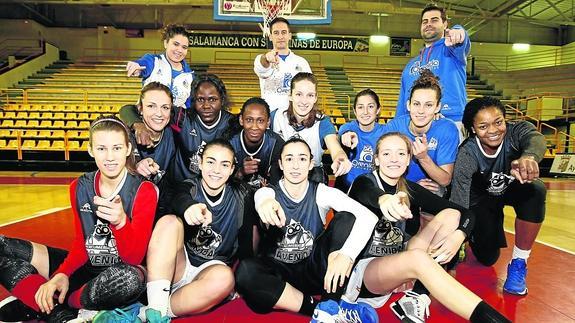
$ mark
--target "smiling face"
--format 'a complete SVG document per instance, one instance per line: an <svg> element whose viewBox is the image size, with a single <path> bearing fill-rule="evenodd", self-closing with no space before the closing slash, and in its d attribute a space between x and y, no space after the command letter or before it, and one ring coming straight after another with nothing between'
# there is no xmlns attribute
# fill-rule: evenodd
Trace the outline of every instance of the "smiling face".
<svg viewBox="0 0 575 323"><path fill-rule="evenodd" d="M369 95L365 95L358 97L354 110L358 122L361 126L368 127L374 124L378 115L380 111L380 108L378 108L377 104L373 97Z"/></svg>
<svg viewBox="0 0 575 323"><path fill-rule="evenodd" d="M289 29L289 26L284 22L277 22L271 26L270 35L270 39L273 45L273 49L279 51L284 51L289 49L289 40L291 39L292 35Z"/></svg>
<svg viewBox="0 0 575 323"><path fill-rule="evenodd" d="M374 160L375 164L378 169L380 176L389 184L394 185L406 171L411 159L410 152L410 147L408 146L406 141L399 136L395 135L391 135L380 140L378 144L377 153Z"/></svg>
<svg viewBox="0 0 575 323"><path fill-rule="evenodd" d="M229 148L218 145L213 145L206 148L203 152L199 167L201 171L202 181L203 186L210 195L217 195L223 189L234 169L233 160L234 162L234 152L229 150Z"/></svg>
<svg viewBox="0 0 575 323"><path fill-rule="evenodd" d="M490 154L494 154L502 142L506 133L506 128L505 119L501 111L495 107L489 107L481 110L476 114L473 120L473 126L472 131L476 135L485 151Z"/></svg>
<svg viewBox="0 0 575 323"><path fill-rule="evenodd" d="M439 112L440 108L439 102L437 100L437 94L435 90L431 89L418 89L413 92L413 94L408 104L408 110L410 115L411 121L417 128L422 128L426 127L431 124L433 120L436 113Z"/></svg>
<svg viewBox="0 0 575 323"><path fill-rule="evenodd" d="M268 115L264 106L260 104L251 104L246 106L243 113L239 116L239 121L244 130L243 134L243 138L245 142L251 145L255 145L260 144L262 140L265 132L270 124L270 120Z"/></svg>
<svg viewBox="0 0 575 323"><path fill-rule="evenodd" d="M421 25L420 30L422 38L426 43L431 43L436 41L442 38L447 27L447 21L443 22L441 16L441 12L438 10L431 10L424 13L421 20Z"/></svg>
<svg viewBox="0 0 575 323"><path fill-rule="evenodd" d="M150 90L145 93L142 99L141 105L139 108L144 122L149 129L160 133L167 125L170 119L170 115L172 102L168 94L161 90Z"/></svg>
<svg viewBox="0 0 575 323"><path fill-rule="evenodd" d="M282 150L281 157L279 163L280 168L283 172L284 180L291 184L299 184L307 180L309 172L314 166L309 147L304 143L298 142L294 142L285 145Z"/></svg>
<svg viewBox="0 0 575 323"><path fill-rule="evenodd" d="M298 121L305 119L313 108L317 100L317 94L316 87L314 83L306 79L302 79L294 83L291 92L290 98L292 102L293 110L295 116Z"/></svg>
<svg viewBox="0 0 575 323"><path fill-rule="evenodd" d="M126 160L132 150L131 144L128 141L124 132L112 130L101 130L95 131L91 134L89 152L94 159L97 166L100 171L102 176L112 180L121 175L126 165Z"/></svg>
<svg viewBox="0 0 575 323"><path fill-rule="evenodd" d="M216 87L212 83L208 82L203 82L205 83L200 84L196 92L195 103L195 107L196 111L200 117L203 122L208 125L215 123L219 116L222 106L222 100L220 95Z"/></svg>
<svg viewBox="0 0 575 323"><path fill-rule="evenodd" d="M189 40L186 36L180 34L176 34L171 38L164 40L164 46L166 50L166 56L170 63L181 63L185 58L188 52Z"/></svg>

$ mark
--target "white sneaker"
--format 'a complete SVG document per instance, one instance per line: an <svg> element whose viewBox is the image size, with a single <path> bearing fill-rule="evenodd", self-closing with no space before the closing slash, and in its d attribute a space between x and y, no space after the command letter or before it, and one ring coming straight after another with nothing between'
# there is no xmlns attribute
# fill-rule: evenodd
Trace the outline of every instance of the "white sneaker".
<svg viewBox="0 0 575 323"><path fill-rule="evenodd" d="M84 309L80 309L78 313L78 315L76 319L68 321L68 323L80 323L91 322L93 318L98 312L99 311L88 310Z"/></svg>
<svg viewBox="0 0 575 323"><path fill-rule="evenodd" d="M429 306L431 302L430 298L424 294L418 294L412 291L407 291L402 298L397 301L392 303L390 307L395 314L404 322L415 323L424 323L429 316Z"/></svg>

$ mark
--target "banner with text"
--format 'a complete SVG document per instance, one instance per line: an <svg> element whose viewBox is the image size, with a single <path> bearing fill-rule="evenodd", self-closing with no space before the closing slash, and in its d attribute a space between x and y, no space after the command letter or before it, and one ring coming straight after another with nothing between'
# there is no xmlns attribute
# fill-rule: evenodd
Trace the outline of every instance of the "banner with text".
<svg viewBox="0 0 575 323"><path fill-rule="evenodd" d="M235 35L222 34L194 33L190 35L190 43L189 47L216 48L234 48L263 49L268 48L267 40L261 36L248 34L233 34ZM368 52L369 48L369 39L366 37L345 37L323 36L318 36L313 39L294 39L290 40L290 48L296 50L312 50L335 51L360 52Z"/></svg>
<svg viewBox="0 0 575 323"><path fill-rule="evenodd" d="M556 154L553 161L552 165L550 169L550 173L555 174L560 174L575 175L575 155L571 154Z"/></svg>

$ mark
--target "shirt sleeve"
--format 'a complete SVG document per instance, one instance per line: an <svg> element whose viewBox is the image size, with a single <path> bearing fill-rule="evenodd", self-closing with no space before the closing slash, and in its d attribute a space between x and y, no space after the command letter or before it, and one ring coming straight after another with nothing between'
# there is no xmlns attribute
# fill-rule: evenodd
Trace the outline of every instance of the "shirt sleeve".
<svg viewBox="0 0 575 323"><path fill-rule="evenodd" d="M281 150L284 144L284 140L277 135L275 144L272 151L271 158L269 173L270 175L270 180L272 184L278 183L282 176L282 172L279 166L279 161L281 157Z"/></svg>
<svg viewBox="0 0 575 323"><path fill-rule="evenodd" d="M466 150L462 147L459 152L455 164L452 179L452 188L450 200L451 201L468 209L470 205L470 193L473 174L478 170L478 164L474 157Z"/></svg>
<svg viewBox="0 0 575 323"><path fill-rule="evenodd" d="M310 66L306 59L302 57L300 57L302 62L301 63L302 68L302 72L305 72L312 73L311 67Z"/></svg>
<svg viewBox="0 0 575 323"><path fill-rule="evenodd" d="M338 212L343 211L349 212L355 216L356 220L353 225L352 229L344 244L340 250L341 253L349 257L353 260L358 256L370 238L376 224L378 220L377 216L364 206L349 197L339 190L334 188L329 187L323 184L319 184L316 195L316 199L319 209L331 208Z"/></svg>
<svg viewBox="0 0 575 323"><path fill-rule="evenodd" d="M146 54L134 62L138 63L141 66L146 67L145 69L141 71L140 76L141 78L145 79L149 77L154 67L155 61L156 56L152 54Z"/></svg>
<svg viewBox="0 0 575 323"><path fill-rule="evenodd" d="M198 190L202 188L198 187L193 188L196 184L188 180L178 183L175 190L176 192L172 203L174 210L175 214L183 219L185 211L191 206L197 203L199 203L192 197L190 191L193 189Z"/></svg>
<svg viewBox="0 0 575 323"><path fill-rule="evenodd" d="M411 87L406 84L405 78L406 78L404 74L406 74L412 61L409 61L404 70L401 77L399 95L396 109L395 116L396 117L407 114L406 102L408 98L408 96L407 92L409 91L409 87Z"/></svg>
<svg viewBox="0 0 575 323"><path fill-rule="evenodd" d="M375 183L368 178L364 176L358 176L354 181L350 187L348 195L353 199L366 206L373 210L379 209L379 198L386 193L378 187ZM380 211L375 215L381 216Z"/></svg>
<svg viewBox="0 0 575 323"><path fill-rule="evenodd" d="M351 122L350 122L343 124L339 129L338 131L338 135L341 136L347 132L353 131L353 129L351 129Z"/></svg>
<svg viewBox="0 0 575 323"><path fill-rule="evenodd" d="M144 181L140 186L136 194L132 209L132 214L131 219L126 219L125 225L121 228L117 230L114 226L110 226L116 240L119 256L126 264L136 265L140 264L144 258L152 232L156 208L158 201L158 190L154 184L150 182Z"/></svg>
<svg viewBox="0 0 575 323"><path fill-rule="evenodd" d="M446 46L450 54L458 60L462 65L466 65L467 57L470 51L471 45L470 38L468 34L461 25L454 25L451 29L460 29L464 30L465 34L465 38L463 43L452 46Z"/></svg>
<svg viewBox="0 0 575 323"><path fill-rule="evenodd" d="M53 274L62 273L70 277L72 273L73 273L88 260L87 252L85 248L85 241L81 222L77 211L76 198L77 179L70 184L69 192L70 196L71 208L73 213L74 231L74 238L72 245L66 258Z"/></svg>
<svg viewBox="0 0 575 323"><path fill-rule="evenodd" d="M119 114L120 119L129 127L131 128L135 123L142 122L141 117L140 119L139 114L136 106L134 105L125 105L120 109Z"/></svg>
<svg viewBox="0 0 575 323"><path fill-rule="evenodd" d="M440 166L454 163L456 159L457 155L457 151L459 143L459 131L456 125L450 121L446 120L445 124L440 126L443 128L442 132L443 136L439 140L440 143L437 147L437 159L436 164Z"/></svg>
<svg viewBox="0 0 575 323"><path fill-rule="evenodd" d="M258 78L263 79L269 78L273 73L274 69L271 65L267 68L262 65L260 60L263 54L260 54L255 58L254 63L254 71Z"/></svg>
<svg viewBox="0 0 575 323"><path fill-rule="evenodd" d="M543 159L546 149L546 141L544 135L537 131L534 125L526 121L521 121L509 127L514 144L518 145L522 156L533 156L538 163Z"/></svg>
<svg viewBox="0 0 575 323"><path fill-rule="evenodd" d="M324 118L320 120L319 129L319 135L322 141L322 146L325 150L326 147L325 142L325 137L332 134L337 134L335 127L331 122L328 116L324 116Z"/></svg>

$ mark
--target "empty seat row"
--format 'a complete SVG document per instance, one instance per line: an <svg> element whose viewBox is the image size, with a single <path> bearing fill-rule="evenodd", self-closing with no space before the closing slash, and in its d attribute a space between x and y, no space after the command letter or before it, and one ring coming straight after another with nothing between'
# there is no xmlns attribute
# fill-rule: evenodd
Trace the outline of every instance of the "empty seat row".
<svg viewBox="0 0 575 323"><path fill-rule="evenodd" d="M36 128L42 129L51 128L74 129L89 129L90 125L90 121L85 121L67 120L69 121L57 120L54 121L50 120L20 120L4 119L0 125L0 128L8 129L11 128L26 128L32 130Z"/></svg>
<svg viewBox="0 0 575 323"><path fill-rule="evenodd" d="M24 150L33 150L58 151L62 151L66 150L65 140L40 140L28 139L23 141L21 147ZM68 142L68 150L73 151L86 151L88 147L88 141L77 141L73 140ZM8 140L4 139L0 139L0 149L9 150L18 150L18 143L17 139Z"/></svg>

